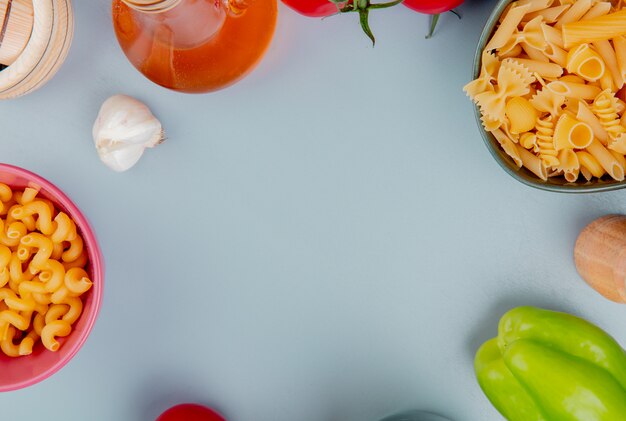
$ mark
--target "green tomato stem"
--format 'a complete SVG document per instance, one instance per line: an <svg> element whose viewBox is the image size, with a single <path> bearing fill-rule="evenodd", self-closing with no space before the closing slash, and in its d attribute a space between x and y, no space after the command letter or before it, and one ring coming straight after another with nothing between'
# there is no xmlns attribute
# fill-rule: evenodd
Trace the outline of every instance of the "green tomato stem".
<svg viewBox="0 0 626 421"><path fill-rule="evenodd" d="M391 2L383 3L371 4L369 5L369 9L382 9L391 7L399 4L403 2L403 0L396 0Z"/></svg>
<svg viewBox="0 0 626 421"><path fill-rule="evenodd" d="M404 1L402 0L394 0L389 2L372 4L369 0L355 0L351 3L349 3L344 0L328 0L338 5L339 13L343 13L358 12L361 27L368 38L372 41L372 45L375 46L375 38L369 25L369 11L375 9L383 9L398 5Z"/></svg>
<svg viewBox="0 0 626 421"><path fill-rule="evenodd" d="M432 17L429 34L424 38L429 39L433 36L434 31L439 19L440 15L441 14L436 14L432 16Z"/></svg>
<svg viewBox="0 0 626 421"><path fill-rule="evenodd" d="M369 10L370 9L366 8L364 9L360 9L359 12L360 23L362 28L364 32L372 42L372 46L375 46L375 38L369 26L368 18L369 14Z"/></svg>

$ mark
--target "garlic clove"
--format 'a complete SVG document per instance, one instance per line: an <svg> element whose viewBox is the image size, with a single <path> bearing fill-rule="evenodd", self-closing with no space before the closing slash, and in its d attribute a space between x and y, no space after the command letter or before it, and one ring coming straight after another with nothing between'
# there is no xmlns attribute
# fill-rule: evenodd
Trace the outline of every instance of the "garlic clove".
<svg viewBox="0 0 626 421"><path fill-rule="evenodd" d="M154 116L147 106L134 98L124 95L116 95L104 101L95 124L93 131L94 138L101 138L110 139L127 143L142 144L146 144L151 147L159 143L162 136L162 128L160 123ZM148 132L148 138L145 137Z"/></svg>
<svg viewBox="0 0 626 421"><path fill-rule="evenodd" d="M143 154L145 147L141 145L125 145L124 147L110 148L103 148L103 152L100 154L100 158L103 163L116 172L123 172L135 165Z"/></svg>
<svg viewBox="0 0 626 421"><path fill-rule="evenodd" d="M104 102L94 124L92 134L97 151L103 163L116 171L124 171L135 165L147 147L154 147L163 141L164 135L161 124L146 105L134 98L124 95L114 95Z"/></svg>

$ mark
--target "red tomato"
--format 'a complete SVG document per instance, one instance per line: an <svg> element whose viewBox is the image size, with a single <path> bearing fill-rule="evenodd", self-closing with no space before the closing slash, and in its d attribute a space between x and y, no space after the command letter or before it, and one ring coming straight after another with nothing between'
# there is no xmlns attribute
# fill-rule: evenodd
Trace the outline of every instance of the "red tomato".
<svg viewBox="0 0 626 421"><path fill-rule="evenodd" d="M312 17L325 17L338 13L338 9L337 5L328 0L282 0L285 4L297 12L305 16Z"/></svg>
<svg viewBox="0 0 626 421"><path fill-rule="evenodd" d="M439 14L450 11L455 14L460 20L461 16L455 11L453 9L463 3L463 0L404 0L403 3L406 7L418 12L433 15L431 22L429 34L426 37L427 39L432 37L439 18Z"/></svg>
<svg viewBox="0 0 626 421"><path fill-rule="evenodd" d="M188 403L180 404L170 408L161 414L156 421L227 421L220 414L204 406Z"/></svg>
<svg viewBox="0 0 626 421"><path fill-rule="evenodd" d="M428 14L438 14L446 12L451 10L457 7L463 3L463 0L404 0L403 3L406 7L418 12Z"/></svg>
<svg viewBox="0 0 626 421"><path fill-rule="evenodd" d="M387 8L397 5L404 0L392 0L385 3L371 3L370 0L282 0L286 5L301 14L310 17L324 17L337 14L351 13L353 12L358 13L361 26L364 32L374 45L375 43L375 38L369 26L368 18L370 10Z"/></svg>

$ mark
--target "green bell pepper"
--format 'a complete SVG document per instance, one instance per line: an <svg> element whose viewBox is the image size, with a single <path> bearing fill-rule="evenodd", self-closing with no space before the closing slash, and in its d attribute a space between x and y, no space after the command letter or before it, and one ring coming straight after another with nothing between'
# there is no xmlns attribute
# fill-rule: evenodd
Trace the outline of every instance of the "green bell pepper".
<svg viewBox="0 0 626 421"><path fill-rule="evenodd" d="M626 353L614 339L598 327L582 319L568 314L531 307L518 307L505 314L500 320L497 337L488 341L478 350L475 360L475 370L479 384L493 405L508 421L626 421Z"/></svg>

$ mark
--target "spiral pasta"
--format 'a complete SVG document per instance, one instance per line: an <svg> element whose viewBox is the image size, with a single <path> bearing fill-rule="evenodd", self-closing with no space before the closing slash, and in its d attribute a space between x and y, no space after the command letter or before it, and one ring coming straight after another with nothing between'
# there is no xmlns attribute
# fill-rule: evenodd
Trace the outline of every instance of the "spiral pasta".
<svg viewBox="0 0 626 421"><path fill-rule="evenodd" d="M621 124L620 117L617 111L618 101L613 94L609 90L605 90L595 98L592 106L592 110L607 133L609 138L607 143L607 147L620 153L626 154L626 128Z"/></svg>
<svg viewBox="0 0 626 421"><path fill-rule="evenodd" d="M37 190L28 188L20 192L13 192L9 186L0 183L0 203L5 212L5 219L0 218L0 349L6 356L17 357L31 354L39 340L48 350L57 351L62 345L62 339L71 333L72 326L80 317L83 307L81 296L91 289L92 283L85 269L88 262L88 256L74 222L67 214L58 211L49 200L37 197Z"/></svg>
<svg viewBox="0 0 626 421"><path fill-rule="evenodd" d="M536 122L536 133L538 154L546 167L554 167L559 165L558 154L554 146L554 141L553 139L555 122L551 115L543 119L538 118Z"/></svg>

